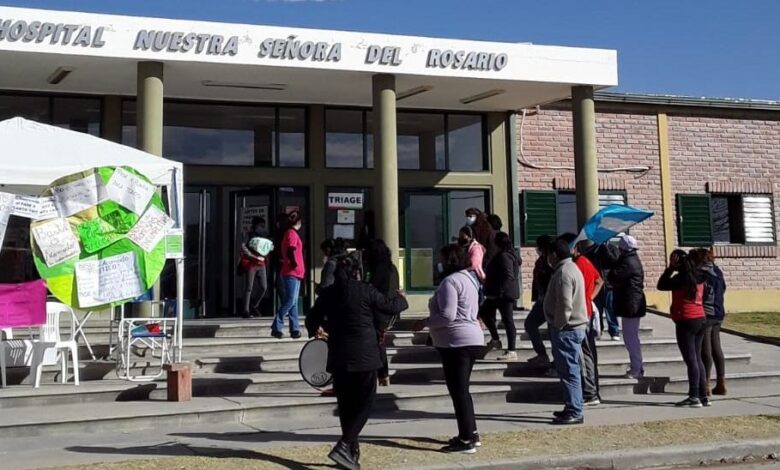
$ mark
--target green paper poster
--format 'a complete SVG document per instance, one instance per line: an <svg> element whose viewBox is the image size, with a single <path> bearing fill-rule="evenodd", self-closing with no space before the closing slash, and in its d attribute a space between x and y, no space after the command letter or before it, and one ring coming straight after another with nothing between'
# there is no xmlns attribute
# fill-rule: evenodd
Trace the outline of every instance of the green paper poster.
<svg viewBox="0 0 780 470"><path fill-rule="evenodd" d="M47 266L31 229L31 243L35 264L41 278L45 279L52 294L66 304L80 309L77 267L82 262L81 292L84 297L85 307L95 310L124 303L131 299L112 298L112 291L121 291L105 285L110 276L104 275L101 280L99 271L95 274L95 265L104 269L111 264L111 260L121 255L133 253L124 260L132 260L129 266L135 265L129 272L138 278L142 291L148 291L158 280L166 259L166 241L165 237L151 250L147 252L128 238L127 234L141 217L111 199L103 199L96 205L65 218L73 233L78 235L81 253L52 266ZM102 185L107 185L115 171L115 167L102 167L61 178L52 183L42 196L50 196L56 187L97 174ZM154 193L148 207L155 207L167 213L159 194ZM128 172L149 183L147 178L131 168L123 167ZM31 224L32 229L48 221L37 221ZM95 305L95 298L107 300L104 304ZM96 294L93 286L99 286L101 290ZM90 295L88 302L86 295L87 290ZM83 273L89 273L90 279ZM98 191L102 190L99 183Z"/></svg>

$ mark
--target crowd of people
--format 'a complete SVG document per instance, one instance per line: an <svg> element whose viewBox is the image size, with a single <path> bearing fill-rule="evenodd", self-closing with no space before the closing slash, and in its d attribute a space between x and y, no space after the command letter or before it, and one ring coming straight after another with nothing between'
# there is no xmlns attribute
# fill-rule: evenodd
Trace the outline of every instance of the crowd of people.
<svg viewBox="0 0 780 470"><path fill-rule="evenodd" d="M623 340L630 361L624 379L641 379L645 374L640 335L641 319L646 316L645 277L636 238L622 233L616 240L598 245L569 233L557 237L543 236L536 240L537 258L533 268L532 306L523 324L535 354L527 363L561 380L564 408L554 413L551 423L561 425L582 424L586 407L600 405L597 340ZM443 448L444 452L473 453L481 445L470 388L473 364L491 349L499 350L498 361L518 361L514 309L519 296L519 256L499 217L468 208L465 224L459 231L456 242L440 249L437 287L428 304L428 316L414 324L414 331L429 330L429 343L438 351L459 431ZM369 416L378 385L389 385L390 377L383 336L408 306L391 253L382 239L364 240L358 250L347 250L343 239L327 240L320 245L324 259L315 304L305 323L309 336L328 338L328 370L332 375L343 435L329 456L342 468L359 468L360 449L357 439ZM659 290L672 292L671 314L680 351L688 371L689 396L676 406L697 407L710 406L710 394L726 394L724 362L719 336L724 314L725 280L711 249L694 249L689 252L675 251L657 285ZM288 316L291 337L300 337L296 299L304 271L299 213L288 214L277 252L281 258L281 297L271 334L280 338L284 320ZM259 258L243 267L247 275L246 312L254 308L253 285L257 285L264 258L258 254L269 246L248 243L241 253ZM553 357L548 354L539 328L546 323ZM498 330L497 313L506 332L505 350ZM712 364L716 371L716 386L710 390ZM490 333L486 346L484 328Z"/></svg>

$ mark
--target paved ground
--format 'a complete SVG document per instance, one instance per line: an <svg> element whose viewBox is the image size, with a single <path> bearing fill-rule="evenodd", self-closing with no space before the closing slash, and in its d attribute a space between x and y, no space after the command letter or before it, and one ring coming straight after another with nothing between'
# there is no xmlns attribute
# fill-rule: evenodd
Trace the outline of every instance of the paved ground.
<svg viewBox="0 0 780 470"><path fill-rule="evenodd" d="M0 442L0 460L3 468L15 469L38 468L99 462L111 462L167 456L212 455L236 456L257 455L270 448L329 444L335 441L339 433L337 418L333 417L316 423L291 420L264 424L262 429L244 425L216 426L135 433L106 433L87 435L70 435L37 439L5 439ZM717 400L713 407L704 409L678 409L671 405L682 397L674 394L624 396L614 400L607 398L604 405L587 411L586 426L621 424L698 417L749 415L780 415L780 390L774 386L757 388ZM455 421L449 413L425 412L407 412L373 419L364 432L365 439L383 443L389 437L423 440L455 434ZM480 432L507 431L522 429L550 429L551 412L561 408L555 404L502 404L477 408ZM780 347L747 343L742 338L728 337L724 339L724 349L751 350L754 364L775 367ZM653 316L646 321L657 329L657 336L672 335L671 320Z"/></svg>

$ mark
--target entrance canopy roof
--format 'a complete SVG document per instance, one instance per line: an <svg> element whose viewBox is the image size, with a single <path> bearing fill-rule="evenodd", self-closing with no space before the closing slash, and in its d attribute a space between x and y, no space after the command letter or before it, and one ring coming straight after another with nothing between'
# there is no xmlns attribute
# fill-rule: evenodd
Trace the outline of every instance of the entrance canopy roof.
<svg viewBox="0 0 780 470"><path fill-rule="evenodd" d="M135 96L137 62L156 61L165 63L165 97L193 99L367 106L371 104L371 76L379 72L396 75L399 107L491 111L513 110L570 97L572 85L590 85L598 89L617 85L617 58L614 50L471 41L350 32L148 18L0 7L0 60L4 65L0 80L0 89Z"/></svg>

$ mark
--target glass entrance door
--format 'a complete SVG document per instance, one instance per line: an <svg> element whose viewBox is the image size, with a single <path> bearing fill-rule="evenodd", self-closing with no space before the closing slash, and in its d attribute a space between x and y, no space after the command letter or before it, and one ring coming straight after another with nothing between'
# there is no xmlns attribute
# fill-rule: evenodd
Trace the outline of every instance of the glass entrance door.
<svg viewBox="0 0 780 470"><path fill-rule="evenodd" d="M184 212L183 216L184 234L185 278L185 308L194 310L192 317L200 318L217 314L218 306L217 284L213 282L208 282L207 274L215 272L214 267L217 261L214 255L214 251L207 248L214 245L215 241L214 225L212 220L215 200L213 188L186 188L184 196Z"/></svg>
<svg viewBox="0 0 780 470"><path fill-rule="evenodd" d="M309 244L309 233L308 192L305 188L289 187L268 187L246 190L231 191L230 198L232 219L230 234L230 284L229 293L230 297L229 314L239 316L243 314L246 294L246 275L237 271L241 247L252 235L252 221L263 220L260 236L273 240L276 250L266 259L267 290L258 307L259 313L263 316L273 316L279 300L276 294L279 265L278 252L286 225L286 215L293 211L299 211L303 218L303 224L299 233L304 243L304 259L308 268L311 258L311 252ZM301 307L309 304L305 300L309 294L308 282L304 282L301 287ZM299 312L304 313L300 307Z"/></svg>

